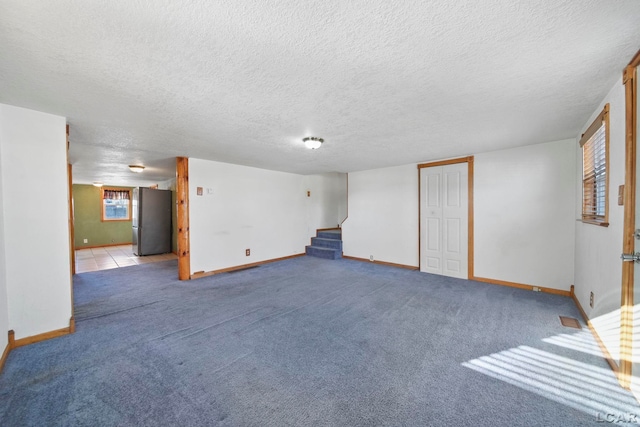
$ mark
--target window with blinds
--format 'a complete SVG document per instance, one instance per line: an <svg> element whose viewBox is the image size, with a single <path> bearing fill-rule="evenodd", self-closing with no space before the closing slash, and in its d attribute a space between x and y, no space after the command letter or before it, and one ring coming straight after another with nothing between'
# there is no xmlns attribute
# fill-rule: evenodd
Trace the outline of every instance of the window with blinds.
<svg viewBox="0 0 640 427"><path fill-rule="evenodd" d="M608 103L604 109L583 135L580 141L583 154L583 180L582 221L605 226L608 225L608 111Z"/></svg>

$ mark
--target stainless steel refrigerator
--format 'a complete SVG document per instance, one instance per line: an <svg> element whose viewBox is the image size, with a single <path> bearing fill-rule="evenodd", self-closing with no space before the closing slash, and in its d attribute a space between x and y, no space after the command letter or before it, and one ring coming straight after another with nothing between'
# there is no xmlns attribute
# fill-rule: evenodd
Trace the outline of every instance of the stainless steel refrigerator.
<svg viewBox="0 0 640 427"><path fill-rule="evenodd" d="M171 237L172 227L171 223L172 213L172 195L170 190L160 190L141 187L133 189L132 212L133 238L132 236L133 253L139 256L148 255L159 254L171 252Z"/></svg>

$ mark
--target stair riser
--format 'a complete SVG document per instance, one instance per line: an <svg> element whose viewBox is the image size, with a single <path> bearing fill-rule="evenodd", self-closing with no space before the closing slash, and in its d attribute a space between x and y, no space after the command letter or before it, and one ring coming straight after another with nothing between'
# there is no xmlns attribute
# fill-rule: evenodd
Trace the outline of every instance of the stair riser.
<svg viewBox="0 0 640 427"><path fill-rule="evenodd" d="M317 247L322 247L334 249L341 251L343 250L342 244L342 240L338 240L319 238L314 238L316 237L312 238L311 239L311 245Z"/></svg>
<svg viewBox="0 0 640 427"><path fill-rule="evenodd" d="M317 231L317 237L321 238L339 240L341 239L341 233L339 232Z"/></svg>
<svg viewBox="0 0 640 427"><path fill-rule="evenodd" d="M343 257L340 251L333 250L324 250L310 246L307 246L305 250L306 254L307 255L326 259L330 259L335 260Z"/></svg>

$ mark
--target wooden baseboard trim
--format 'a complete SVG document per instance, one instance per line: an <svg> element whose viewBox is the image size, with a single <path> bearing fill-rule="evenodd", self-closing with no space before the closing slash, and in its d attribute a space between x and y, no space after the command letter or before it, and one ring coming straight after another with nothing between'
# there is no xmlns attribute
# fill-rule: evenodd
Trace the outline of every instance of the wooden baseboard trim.
<svg viewBox="0 0 640 427"><path fill-rule="evenodd" d="M15 340L15 333L12 329L8 331L8 343L4 350L0 359L0 373L1 373L9 354L13 349L24 346L43 341L74 333L75 331L75 321L74 317L70 317L69 327L47 332L40 334Z"/></svg>
<svg viewBox="0 0 640 427"><path fill-rule="evenodd" d="M537 287L541 292L564 296L571 297L571 291L567 291L558 289L542 287L532 285L524 284L513 282L505 281L473 276L475 277L469 277L469 280L471 280L485 283L511 287L533 291L534 287Z"/></svg>
<svg viewBox="0 0 640 427"><path fill-rule="evenodd" d="M326 228L316 229L316 232L325 231L341 230L341 228L339 227L333 227L329 228Z"/></svg>
<svg viewBox="0 0 640 427"><path fill-rule="evenodd" d="M70 334L70 327L60 329L51 331L36 335L15 340L12 349L32 344L51 339Z"/></svg>
<svg viewBox="0 0 640 427"><path fill-rule="evenodd" d="M124 242L122 243L115 243L99 245L89 246L77 246L76 245L75 250L89 249L107 247L119 246L128 245L132 245L132 242Z"/></svg>
<svg viewBox="0 0 640 427"><path fill-rule="evenodd" d="M613 371L616 375L620 383L622 383L621 375L619 367L616 361L612 357L602 340L593 326L590 320L581 305L573 291L573 285L572 288L572 292L571 296L577 308L599 346L603 354L605 359Z"/></svg>
<svg viewBox="0 0 640 427"><path fill-rule="evenodd" d="M201 271L196 272L190 275L190 279L196 279L210 276L214 275L248 268L270 263L281 261L298 257L305 256L305 252L300 254L297 254L283 257L266 260L253 263L245 264L207 272Z"/></svg>
<svg viewBox="0 0 640 427"><path fill-rule="evenodd" d="M75 332L75 321L72 316L69 323L69 327L59 329L19 339L16 340L13 336L10 336L10 344L12 349L28 345L71 334ZM10 331L11 334L14 331Z"/></svg>
<svg viewBox="0 0 640 427"><path fill-rule="evenodd" d="M11 346L13 341L12 337L13 333L13 331L9 331L8 334L8 342L4 350L0 359L0 374L3 370L4 366L12 347Z"/></svg>
<svg viewBox="0 0 640 427"><path fill-rule="evenodd" d="M407 265L388 262L375 260L371 261L368 259L356 257L346 255L342 255L344 259L359 261L364 262L371 263L393 267L406 269L411 270L418 270L420 267Z"/></svg>

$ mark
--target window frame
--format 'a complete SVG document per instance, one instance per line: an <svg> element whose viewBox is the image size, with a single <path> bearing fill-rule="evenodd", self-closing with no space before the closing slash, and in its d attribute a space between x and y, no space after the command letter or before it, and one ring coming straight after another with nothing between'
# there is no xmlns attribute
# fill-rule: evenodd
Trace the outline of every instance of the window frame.
<svg viewBox="0 0 640 427"><path fill-rule="evenodd" d="M101 216L101 222L128 222L132 221L132 192L130 188L116 187L102 187L100 194L100 200L101 208L100 206ZM104 196L105 191L118 191L123 192L125 191L129 193L128 204L128 211L127 209L128 217L126 218L106 218L106 205L104 202L105 199Z"/></svg>
<svg viewBox="0 0 640 427"><path fill-rule="evenodd" d="M580 144L582 155L582 197L581 220L583 223L596 225L605 227L609 226L608 218L609 212L609 179L610 175L609 158L609 133L610 129L609 122L609 104L606 104L601 112L582 135L580 140ZM604 215L593 214L591 210L586 211L586 208L593 205L586 202L590 195L586 193L585 178L585 147L599 131L604 126L604 176L605 180L604 189ZM590 190L594 192L592 197L597 197L597 190ZM592 170L596 169L594 164Z"/></svg>

